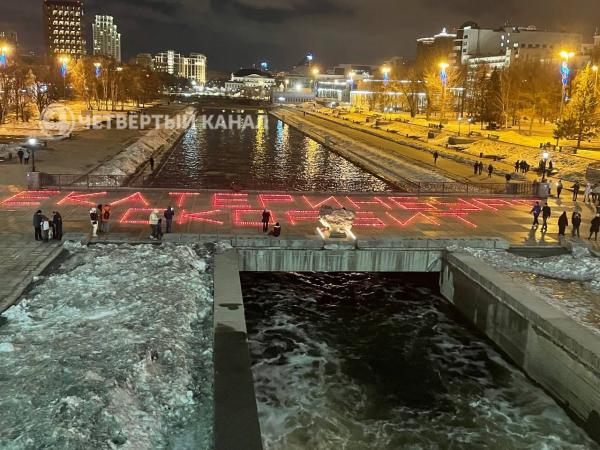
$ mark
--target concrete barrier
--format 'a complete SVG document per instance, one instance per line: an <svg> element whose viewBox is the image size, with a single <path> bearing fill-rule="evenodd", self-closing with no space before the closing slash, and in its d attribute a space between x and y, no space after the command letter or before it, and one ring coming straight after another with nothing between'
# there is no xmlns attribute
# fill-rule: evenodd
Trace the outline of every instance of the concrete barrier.
<svg viewBox="0 0 600 450"><path fill-rule="evenodd" d="M600 442L600 337L571 319L526 288L515 284L512 279L476 258L465 254L453 253L446 255L443 261L440 282L441 293L469 320L484 333L530 377L545 389L579 419L588 433Z"/></svg>

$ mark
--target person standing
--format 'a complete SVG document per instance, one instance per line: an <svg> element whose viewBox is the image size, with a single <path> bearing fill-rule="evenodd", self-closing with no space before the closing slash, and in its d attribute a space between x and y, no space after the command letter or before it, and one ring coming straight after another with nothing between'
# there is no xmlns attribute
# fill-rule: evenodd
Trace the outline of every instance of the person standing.
<svg viewBox="0 0 600 450"><path fill-rule="evenodd" d="M437 165L437 160L439 156L439 153L436 151L434 151L433 156L434 161L434 165Z"/></svg>
<svg viewBox="0 0 600 450"><path fill-rule="evenodd" d="M533 216L533 218L532 229L536 229L539 225L539 221L538 219L541 212L541 207L539 201L535 201L537 202L535 204L530 212Z"/></svg>
<svg viewBox="0 0 600 450"><path fill-rule="evenodd" d="M473 166L474 170L474 175L477 175L479 170L479 163L476 161Z"/></svg>
<svg viewBox="0 0 600 450"><path fill-rule="evenodd" d="M576 236L580 239L580 230L579 232L581 222L582 220L581 214L579 211L575 210L572 214L571 225L572 223L572 237Z"/></svg>
<svg viewBox="0 0 600 450"><path fill-rule="evenodd" d="M41 210L38 210L34 213L33 218L33 223L35 238L36 242L42 240L42 234L41 230L42 218L43 218Z"/></svg>
<svg viewBox="0 0 600 450"><path fill-rule="evenodd" d="M590 229L590 234L588 239L591 240L592 236L593 234L594 236L594 240L598 241L597 240L598 234L600 230L600 213L597 213L595 217L592 219Z"/></svg>
<svg viewBox="0 0 600 450"><path fill-rule="evenodd" d="M560 178L556 185L557 193L557 198L561 198L560 197L563 187L563 185L561 180Z"/></svg>
<svg viewBox="0 0 600 450"><path fill-rule="evenodd" d="M62 240L63 231L62 228L62 218L61 214L57 211L54 211L53 214L52 221L54 229L54 239L57 240Z"/></svg>
<svg viewBox="0 0 600 450"><path fill-rule="evenodd" d="M271 215L270 211L266 208L265 208L262 213L262 220L263 232L267 232L269 227L269 223L271 216Z"/></svg>
<svg viewBox="0 0 600 450"><path fill-rule="evenodd" d="M102 204L98 204L97 206L98 218L98 224L99 232L103 232L104 227L103 227L102 223L103 217L103 206Z"/></svg>
<svg viewBox="0 0 600 450"><path fill-rule="evenodd" d="M149 160L150 168L153 173L154 170L154 166L155 162L153 157L151 156Z"/></svg>
<svg viewBox="0 0 600 450"><path fill-rule="evenodd" d="M590 201L591 187L591 183L587 182L589 183L586 183L586 186L584 190L584 203Z"/></svg>
<svg viewBox="0 0 600 450"><path fill-rule="evenodd" d="M20 147L18 151L17 150L17 155L19 159L20 164L23 164L23 160L24 154L23 150Z"/></svg>
<svg viewBox="0 0 600 450"><path fill-rule="evenodd" d="M492 164L491 163L488 167L487 172L488 170L488 178L492 178L492 173L493 175L494 168Z"/></svg>
<svg viewBox="0 0 600 450"><path fill-rule="evenodd" d="M159 211L156 209L154 209L149 216L149 223L151 228L151 232L150 239L156 239L157 237L157 227L159 218L158 215Z"/></svg>
<svg viewBox="0 0 600 450"><path fill-rule="evenodd" d="M542 218L543 220L541 232L544 233L547 231L547 226L548 226L547 222L549 218L551 215L551 209L547 202L543 205L542 212Z"/></svg>
<svg viewBox="0 0 600 450"><path fill-rule="evenodd" d="M577 202L578 195L580 188L580 184L577 180L573 186L573 201Z"/></svg>
<svg viewBox="0 0 600 450"><path fill-rule="evenodd" d="M24 164L28 164L30 156L30 152L29 149L26 149L24 155Z"/></svg>
<svg viewBox="0 0 600 450"><path fill-rule="evenodd" d="M108 233L110 230L110 225L111 209L109 204L105 204L107 205L103 205L101 216L101 223L100 221L101 231L104 233Z"/></svg>
<svg viewBox="0 0 600 450"><path fill-rule="evenodd" d="M166 233L171 233L172 231L172 223L175 212L173 208L169 205L167 209L164 211L163 215L166 221Z"/></svg>
<svg viewBox="0 0 600 450"><path fill-rule="evenodd" d="M41 223L43 241L46 242L50 241L49 240L50 230L50 222L47 216L42 216L42 225Z"/></svg>
<svg viewBox="0 0 600 450"><path fill-rule="evenodd" d="M99 214L97 208L92 207L90 210L89 217L90 215L90 221L92 229L92 236L93 238L97 237L98 224L99 218Z"/></svg>
<svg viewBox="0 0 600 450"><path fill-rule="evenodd" d="M482 161L480 161L478 165L478 171L479 175L482 175L483 170L483 166L484 166Z"/></svg>
<svg viewBox="0 0 600 450"><path fill-rule="evenodd" d="M515 168L514 172L517 173L519 172L520 164L521 166L521 161L519 160L518 159L515 163L514 169Z"/></svg>
<svg viewBox="0 0 600 450"><path fill-rule="evenodd" d="M558 220L558 226L559 230L558 234L560 238L565 236L566 227L568 226L568 220L566 211L564 211L561 215Z"/></svg>
<svg viewBox="0 0 600 450"><path fill-rule="evenodd" d="M275 237L279 237L281 233L281 227L279 222L276 222L272 231L268 233L270 234L268 235Z"/></svg>

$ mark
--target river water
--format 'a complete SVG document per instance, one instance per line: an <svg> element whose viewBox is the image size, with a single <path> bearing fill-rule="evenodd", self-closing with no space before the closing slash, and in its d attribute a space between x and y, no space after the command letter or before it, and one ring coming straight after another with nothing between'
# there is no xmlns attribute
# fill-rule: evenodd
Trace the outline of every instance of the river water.
<svg viewBox="0 0 600 450"><path fill-rule="evenodd" d="M244 130L236 126L231 129L216 128L212 129L207 125L228 124L231 119L237 119L240 114L232 112L219 113L216 120L207 121L211 114L200 115L194 126L189 129L175 148L157 168L150 182L153 187L205 188L216 189L229 188L233 181L243 189L257 189L312 191L381 191L392 190L388 184L363 170L275 118L264 114L253 113L240 115L243 123L248 116ZM218 116L224 117L224 122L218 122Z"/></svg>
<svg viewBox="0 0 600 450"><path fill-rule="evenodd" d="M552 399L503 358L484 338L464 324L454 311L431 287L437 284L433 277L408 274L245 274L242 279L256 394L264 443L267 449L482 449L599 449Z"/></svg>

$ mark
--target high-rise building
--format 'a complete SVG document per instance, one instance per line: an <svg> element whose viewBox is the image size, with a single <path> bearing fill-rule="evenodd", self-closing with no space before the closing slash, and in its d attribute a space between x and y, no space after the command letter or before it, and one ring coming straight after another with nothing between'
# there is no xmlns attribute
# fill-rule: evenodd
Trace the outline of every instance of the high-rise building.
<svg viewBox="0 0 600 450"><path fill-rule="evenodd" d="M85 42L83 34L83 2L80 0L44 0L44 16L47 56L53 57L62 55L66 55L74 58L78 58L85 55Z"/></svg>
<svg viewBox="0 0 600 450"><path fill-rule="evenodd" d="M114 22L112 16L102 15L96 15L94 22L92 25L93 41L93 54L110 57L119 62L121 61L121 35L117 30L117 26Z"/></svg>
<svg viewBox="0 0 600 450"><path fill-rule="evenodd" d="M160 53L154 56L154 67L156 71L162 72L166 72L173 75L193 80L200 85L206 84L206 58L203 54L195 53L190 53L190 56L186 57L172 50Z"/></svg>
<svg viewBox="0 0 600 450"><path fill-rule="evenodd" d="M142 67L153 70L154 68L154 61L152 55L148 53L139 53L141 54L137 54L135 60L135 64Z"/></svg>

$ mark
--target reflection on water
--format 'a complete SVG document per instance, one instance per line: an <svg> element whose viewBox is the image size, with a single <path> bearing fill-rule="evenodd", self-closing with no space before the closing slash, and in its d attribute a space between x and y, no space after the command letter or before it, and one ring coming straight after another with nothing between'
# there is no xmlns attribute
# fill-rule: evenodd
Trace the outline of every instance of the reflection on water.
<svg viewBox="0 0 600 450"><path fill-rule="evenodd" d="M411 274L267 274L243 273L242 279L249 340L261 428L265 449L345 449L349 450L388 449L599 449L552 399L512 366L481 337L463 324L448 304L429 287L438 284L434 277Z"/></svg>
<svg viewBox="0 0 600 450"><path fill-rule="evenodd" d="M204 129L200 117L194 126L187 131L182 140L163 165L158 168L151 183L153 187L167 186L187 188L228 188L233 180L243 188L280 190L323 191L381 191L392 190L389 185L373 176L273 117L261 114L254 114L251 121L257 125L256 129L248 127L244 129Z"/></svg>

